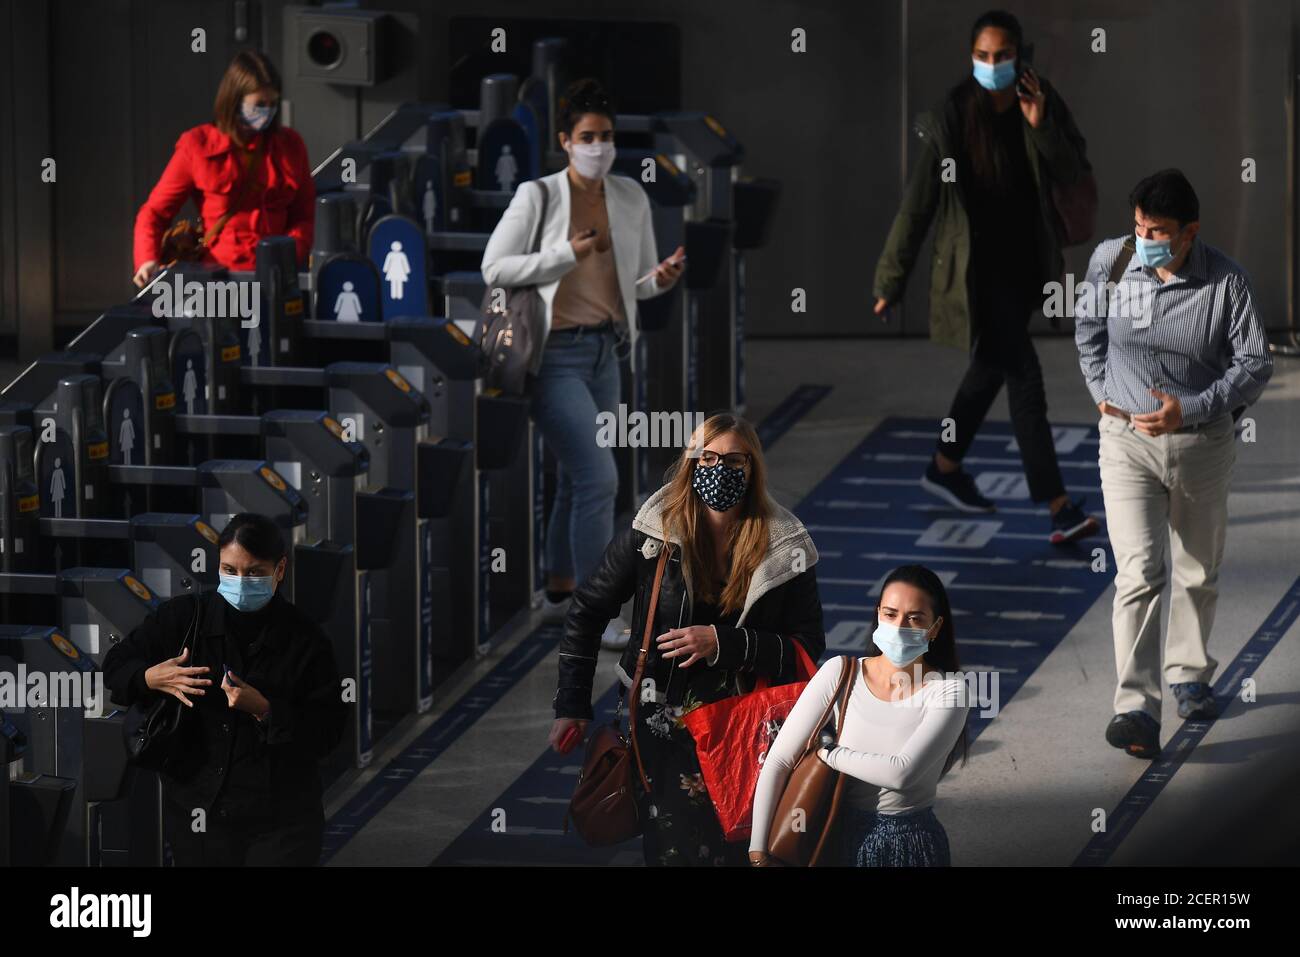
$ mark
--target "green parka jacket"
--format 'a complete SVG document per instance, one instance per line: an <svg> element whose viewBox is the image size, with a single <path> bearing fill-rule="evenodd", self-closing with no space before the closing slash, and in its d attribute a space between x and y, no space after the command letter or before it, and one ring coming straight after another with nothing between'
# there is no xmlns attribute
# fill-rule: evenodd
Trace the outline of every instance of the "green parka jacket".
<svg viewBox="0 0 1300 957"><path fill-rule="evenodd" d="M919 115L912 126L920 144L920 153L910 173L901 207L893 222L875 272L872 295L893 304L900 301L932 220L937 218L931 275L930 337L933 342L969 351L972 345L972 312L971 227L958 175L943 181L943 159L955 157L962 127L953 95L949 95L941 106ZM1090 168L1086 158L1086 144L1061 96L1040 76L1047 99L1044 119L1037 130L1022 118L1027 157L1035 179L1041 213L1036 240L1044 251L1042 283L1061 280L1063 272L1062 226L1051 197L1052 182L1068 186Z"/></svg>

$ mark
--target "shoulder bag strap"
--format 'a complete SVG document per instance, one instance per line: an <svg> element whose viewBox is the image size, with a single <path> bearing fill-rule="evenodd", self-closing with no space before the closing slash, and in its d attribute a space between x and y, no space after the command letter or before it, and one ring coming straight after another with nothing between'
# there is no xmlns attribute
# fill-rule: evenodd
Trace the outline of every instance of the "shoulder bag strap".
<svg viewBox="0 0 1300 957"><path fill-rule="evenodd" d="M655 574L651 598L647 607L646 622L641 647L639 653L631 690L631 700L629 706L629 735L638 770L645 791L649 794L650 788L643 766L636 735L636 724L638 705L641 695L641 681L644 673L662 579L668 556L669 545L666 540L661 548Z"/></svg>
<svg viewBox="0 0 1300 957"><path fill-rule="evenodd" d="M269 145L269 130L258 144L245 176L241 180L239 187L226 212L221 216L217 220L204 236L203 241L204 246L210 246L237 210L238 206L246 196L252 183L256 180L259 171L262 164L262 160Z"/></svg>
<svg viewBox="0 0 1300 957"><path fill-rule="evenodd" d="M540 215L531 246L531 253L539 252L547 213L549 190L544 181L540 178L534 181L541 192L542 203Z"/></svg>
<svg viewBox="0 0 1300 957"><path fill-rule="evenodd" d="M200 615L201 605L200 595L196 593L192 595L194 602L194 610L192 614L191 622L181 646L178 655L184 651L187 645L190 646L191 654L191 667L193 663L193 657L196 651L197 628Z"/></svg>
<svg viewBox="0 0 1300 957"><path fill-rule="evenodd" d="M817 866L829 837L839 816L845 781L848 776L837 771L829 809L823 829L809 862L809 866ZM850 670L851 680L844 682L840 690L839 703L839 717L836 730L836 744L840 740L846 720L847 709L856 679L856 671L859 666L856 659L851 659L852 665Z"/></svg>
<svg viewBox="0 0 1300 957"><path fill-rule="evenodd" d="M851 685L856 659L851 656L845 655L841 676L837 685L836 693L828 704L821 718L814 727L805 745L804 756L819 749L821 731L830 720L834 709L840 698L844 697L845 687ZM842 725L842 718L840 723L837 727L837 740L839 729Z"/></svg>
<svg viewBox="0 0 1300 957"><path fill-rule="evenodd" d="M1111 267L1108 280L1109 285L1113 288L1118 282L1135 252L1135 240L1131 236L1125 239L1118 254ZM1109 308L1109 301L1107 296L1107 303Z"/></svg>

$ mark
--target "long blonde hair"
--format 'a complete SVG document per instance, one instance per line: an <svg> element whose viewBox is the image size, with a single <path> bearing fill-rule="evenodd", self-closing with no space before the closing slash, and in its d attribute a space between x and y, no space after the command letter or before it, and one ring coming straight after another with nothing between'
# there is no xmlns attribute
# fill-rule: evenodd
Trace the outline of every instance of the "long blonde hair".
<svg viewBox="0 0 1300 957"><path fill-rule="evenodd" d="M766 486L765 467L760 440L752 425L741 417L728 413L711 415L695 430L686 448L670 469L661 514L661 522L666 540L676 537L682 542L682 567L695 601L717 602L723 615L743 608L751 578L766 555L771 511ZM740 505L740 513L730 532L727 551L731 561L731 573L719 603L714 575L715 557L710 525L702 516L708 507L692 490L692 480L700 451L716 438L727 433L734 434L751 457L747 488Z"/></svg>

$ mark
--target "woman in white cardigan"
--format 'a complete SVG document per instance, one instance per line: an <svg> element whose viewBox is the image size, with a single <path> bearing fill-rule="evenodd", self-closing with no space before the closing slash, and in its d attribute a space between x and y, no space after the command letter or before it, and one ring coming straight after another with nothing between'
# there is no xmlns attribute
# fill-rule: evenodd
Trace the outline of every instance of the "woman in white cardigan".
<svg viewBox="0 0 1300 957"><path fill-rule="evenodd" d="M566 169L520 186L489 240L480 267L488 287L536 286L545 306L544 346L532 358L531 415L558 461L557 488L546 537L547 617L562 617L573 587L595 568L612 536L618 477L612 448L597 445L597 414L616 411L621 391L620 360L636 342L636 300L661 294L674 286L683 270L681 248L661 263L658 258L648 197L638 182L622 175L608 176L615 157L612 104L595 80L581 80L570 86L559 116L558 140L570 159ZM606 635L606 647L617 647L627 641L617 620ZM537 253L531 251L542 211L542 189L546 189L546 211Z"/></svg>

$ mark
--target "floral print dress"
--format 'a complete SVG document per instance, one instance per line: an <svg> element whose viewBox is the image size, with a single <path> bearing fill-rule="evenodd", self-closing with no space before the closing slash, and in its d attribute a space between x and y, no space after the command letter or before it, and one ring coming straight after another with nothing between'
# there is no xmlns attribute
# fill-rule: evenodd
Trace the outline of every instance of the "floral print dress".
<svg viewBox="0 0 1300 957"><path fill-rule="evenodd" d="M698 707L738 694L734 674L709 667L702 660L684 669L677 667L682 659L672 659L668 702L639 702L637 714L637 742L652 791L648 797L640 793L646 816L643 844L646 866L747 866L747 841L729 842L724 839L715 809L702 777L693 737L683 724L683 716ZM737 611L722 617L716 604L701 602L695 604L690 624L735 624L739 616ZM636 787L642 791L638 775Z"/></svg>

